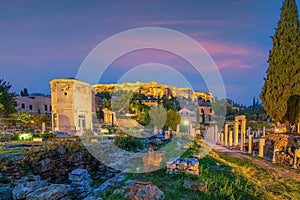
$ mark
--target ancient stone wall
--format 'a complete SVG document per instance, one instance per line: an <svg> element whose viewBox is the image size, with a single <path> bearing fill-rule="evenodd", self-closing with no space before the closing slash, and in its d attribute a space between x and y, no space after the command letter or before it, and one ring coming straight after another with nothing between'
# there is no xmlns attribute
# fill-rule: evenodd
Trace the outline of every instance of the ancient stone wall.
<svg viewBox="0 0 300 200"><path fill-rule="evenodd" d="M287 134L271 134L266 136L266 141L264 149L265 155L266 156L270 158L272 158L274 153L274 149L276 149L275 158L276 162L279 163L291 166L293 166L294 160L294 154L295 150L300 148L300 136L291 135ZM300 159L298 159L296 165L299 169L300 165Z"/></svg>

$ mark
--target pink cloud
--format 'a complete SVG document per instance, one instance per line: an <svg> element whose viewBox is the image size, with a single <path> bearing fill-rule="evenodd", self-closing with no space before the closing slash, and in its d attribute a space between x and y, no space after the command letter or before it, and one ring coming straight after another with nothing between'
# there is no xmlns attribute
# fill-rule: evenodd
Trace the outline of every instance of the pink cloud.
<svg viewBox="0 0 300 200"><path fill-rule="evenodd" d="M264 53L245 44L237 43L226 43L217 41L213 41L205 40L207 41L202 40L198 40L199 44L201 44L210 54L215 55L240 55L247 56L245 55L259 56L259 57L264 55Z"/></svg>
<svg viewBox="0 0 300 200"><path fill-rule="evenodd" d="M165 25L172 25L187 24L195 24L199 23L199 20L163 20L159 21L152 21L148 23L151 25L156 25L154 26Z"/></svg>
<svg viewBox="0 0 300 200"><path fill-rule="evenodd" d="M221 69L231 67L235 67L244 69L251 68L255 67L256 65L255 64L257 63L250 64L246 64L244 60L240 58L230 58L225 59L221 59L216 61L216 63L219 69Z"/></svg>
<svg viewBox="0 0 300 200"><path fill-rule="evenodd" d="M205 24L222 25L226 25L233 26L244 27L257 30L259 29L255 26L248 24L235 22L231 21L223 20L157 20L159 21L154 21L146 22L146 24L155 26L180 25L200 24Z"/></svg>

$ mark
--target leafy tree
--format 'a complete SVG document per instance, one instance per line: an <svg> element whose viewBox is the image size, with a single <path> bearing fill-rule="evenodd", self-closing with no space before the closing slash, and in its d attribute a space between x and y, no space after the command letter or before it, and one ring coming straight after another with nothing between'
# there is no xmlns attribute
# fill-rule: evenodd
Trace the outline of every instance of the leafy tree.
<svg viewBox="0 0 300 200"><path fill-rule="evenodd" d="M176 111L177 109L177 108L174 102L166 98L163 100L163 105L166 110L172 110Z"/></svg>
<svg viewBox="0 0 300 200"><path fill-rule="evenodd" d="M29 94L27 88L23 88L25 89L21 90L20 95L23 96L29 96Z"/></svg>
<svg viewBox="0 0 300 200"><path fill-rule="evenodd" d="M180 122L181 119L180 116L177 111L172 110L168 110L167 113L167 117L165 126L173 130L176 130L177 126Z"/></svg>
<svg viewBox="0 0 300 200"><path fill-rule="evenodd" d="M102 108L106 108L106 109L110 110L111 106L107 99L105 98L104 97L102 104Z"/></svg>
<svg viewBox="0 0 300 200"><path fill-rule="evenodd" d="M11 87L11 85L10 83L5 81L2 79L0 79L0 109L0 117L8 117L8 116L16 111L15 108L14 100L15 94L10 92L9 91Z"/></svg>
<svg viewBox="0 0 300 200"><path fill-rule="evenodd" d="M136 152L134 151L141 150L143 148L143 144L142 139L133 137L134 136L127 135L129 136L125 136L125 134L121 134L121 135L116 136L113 143L120 148L124 150L129 151Z"/></svg>
<svg viewBox="0 0 300 200"><path fill-rule="evenodd" d="M291 124L297 124L299 122L300 116L300 96L298 95L291 95L289 99L287 104L288 108L287 109L294 112L287 112L285 116L287 118L288 118Z"/></svg>
<svg viewBox="0 0 300 200"><path fill-rule="evenodd" d="M144 111L140 113L137 117L137 121L142 125L145 126L149 124L151 120L150 118L149 111L150 110L146 109Z"/></svg>
<svg viewBox="0 0 300 200"><path fill-rule="evenodd" d="M11 117L15 119L21 127L25 129L32 128L36 122L35 120L35 116L32 115L28 113L17 112L11 115Z"/></svg>
<svg viewBox="0 0 300 200"><path fill-rule="evenodd" d="M4 108L4 106L1 102L0 105L0 110ZM3 93L0 93L0 97L2 94Z"/></svg>
<svg viewBox="0 0 300 200"><path fill-rule="evenodd" d="M34 120L35 120L38 126L41 126L43 122L44 123L45 123L46 126L49 126L51 122L51 121L50 117L45 114L40 114L42 115L36 116Z"/></svg>
<svg viewBox="0 0 300 200"><path fill-rule="evenodd" d="M219 100L216 98L215 99L213 105L212 103L212 108L214 111L216 116L217 115L222 116L222 115L226 115L227 109L227 103L226 99Z"/></svg>
<svg viewBox="0 0 300 200"><path fill-rule="evenodd" d="M200 115L199 108L197 108L196 113L196 118L197 126L200 122Z"/></svg>
<svg viewBox="0 0 300 200"><path fill-rule="evenodd" d="M116 93L116 98L115 98L111 100L111 107L112 111L120 113L118 112L120 112L124 110L128 109L131 95L130 92L128 92L124 91L126 92L121 92L117 94Z"/></svg>
<svg viewBox="0 0 300 200"><path fill-rule="evenodd" d="M204 109L201 109L202 117L202 124L205 124L205 114Z"/></svg>
<svg viewBox="0 0 300 200"><path fill-rule="evenodd" d="M273 43L273 47L270 52L268 61L269 65L267 72L267 78L265 78L265 83L262 89L260 96L264 108L269 116L273 118L277 122L284 122L288 125L294 121L291 117L295 111L297 116L300 112L299 108L297 111L294 106L288 105L290 97L290 101L299 103L300 87L300 36L298 11L295 0L285 0L281 9L281 13L277 28L273 37L272 36Z"/></svg>
<svg viewBox="0 0 300 200"><path fill-rule="evenodd" d="M165 110L162 105L158 105L156 106L152 106L149 112L149 116L150 116L152 122L157 130L162 129L166 121L167 115Z"/></svg>
<svg viewBox="0 0 300 200"><path fill-rule="evenodd" d="M102 99L106 98L107 99L111 99L111 94L108 92L103 92L101 93L97 93L96 96L100 97Z"/></svg>
<svg viewBox="0 0 300 200"><path fill-rule="evenodd" d="M159 95L157 101L158 105L162 104L161 103L161 99Z"/></svg>

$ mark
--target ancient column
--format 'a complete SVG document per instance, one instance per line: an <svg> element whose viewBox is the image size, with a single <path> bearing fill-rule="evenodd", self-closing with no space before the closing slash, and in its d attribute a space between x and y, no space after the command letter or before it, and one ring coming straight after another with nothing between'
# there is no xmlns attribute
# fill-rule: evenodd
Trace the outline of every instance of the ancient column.
<svg viewBox="0 0 300 200"><path fill-rule="evenodd" d="M265 132L266 130L264 125L263 130L263 136L265 136Z"/></svg>
<svg viewBox="0 0 300 200"><path fill-rule="evenodd" d="M113 124L113 115L110 111L109 113L109 121L112 126Z"/></svg>
<svg viewBox="0 0 300 200"><path fill-rule="evenodd" d="M246 133L246 119L243 119L242 121L241 132L241 136L243 136L243 147L245 143Z"/></svg>
<svg viewBox="0 0 300 200"><path fill-rule="evenodd" d="M217 142L219 141L217 141L218 139L218 126L216 125L214 125L214 141Z"/></svg>
<svg viewBox="0 0 300 200"><path fill-rule="evenodd" d="M104 109L103 111L104 119L104 124L107 124L107 120L108 122L107 117L107 113Z"/></svg>
<svg viewBox="0 0 300 200"><path fill-rule="evenodd" d="M248 149L248 153L252 153L253 143L253 135L249 135Z"/></svg>
<svg viewBox="0 0 300 200"><path fill-rule="evenodd" d="M228 124L225 124L224 128L224 132L225 134L228 133Z"/></svg>
<svg viewBox="0 0 300 200"><path fill-rule="evenodd" d="M260 137L260 129L258 129L257 132L258 137Z"/></svg>
<svg viewBox="0 0 300 200"><path fill-rule="evenodd" d="M297 127L297 133L300 134L300 122L298 122Z"/></svg>
<svg viewBox="0 0 300 200"><path fill-rule="evenodd" d="M259 141L259 155L260 157L264 157L264 153L265 139L261 138Z"/></svg>
<svg viewBox="0 0 300 200"><path fill-rule="evenodd" d="M245 135L242 131L241 133L241 137L240 146L240 150L244 152L245 136Z"/></svg>
<svg viewBox="0 0 300 200"><path fill-rule="evenodd" d="M45 128L46 128L45 122L42 122L42 129L41 133L44 133L45 132Z"/></svg>
<svg viewBox="0 0 300 200"><path fill-rule="evenodd" d="M230 130L229 135L229 146L232 146L233 133L232 130Z"/></svg>
<svg viewBox="0 0 300 200"><path fill-rule="evenodd" d="M234 146L238 146L238 129L239 127L238 120L235 120L234 129Z"/></svg>
<svg viewBox="0 0 300 200"><path fill-rule="evenodd" d="M227 130L224 134L225 140L225 145L228 146L228 128L227 126Z"/></svg>
<svg viewBox="0 0 300 200"><path fill-rule="evenodd" d="M224 133L221 133L221 145L224 145Z"/></svg>
<svg viewBox="0 0 300 200"><path fill-rule="evenodd" d="M294 161L293 168L297 169L297 166L298 158L300 158L300 149L296 149L294 153Z"/></svg>
<svg viewBox="0 0 300 200"><path fill-rule="evenodd" d="M247 136L249 136L251 132L251 128L249 127L248 126L247 132Z"/></svg>
<svg viewBox="0 0 300 200"><path fill-rule="evenodd" d="M272 162L275 163L276 163L276 152L280 150L279 149L275 149L275 147L273 151L273 155Z"/></svg>

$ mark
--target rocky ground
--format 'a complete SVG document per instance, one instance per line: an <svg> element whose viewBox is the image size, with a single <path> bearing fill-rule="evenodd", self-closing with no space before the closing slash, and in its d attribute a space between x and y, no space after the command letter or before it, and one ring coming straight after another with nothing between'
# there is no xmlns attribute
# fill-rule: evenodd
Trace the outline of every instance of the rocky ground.
<svg viewBox="0 0 300 200"><path fill-rule="evenodd" d="M167 163L167 167L152 173L144 174L132 174L123 172L107 167L96 159L82 146L80 142L72 141L62 141L58 142L50 142L43 146L20 150L8 150L0 155L0 200L20 199L41 200L47 199L54 200L61 200L82 199L86 200L117 199L157 200L162 199L191 199L225 197L222 199L231 198L239 198L260 199L259 196L264 197L270 197L263 190L258 188L254 183L240 176L244 169L247 176L247 167L241 166L235 166L234 160L232 165L241 171L235 175L234 169L219 163L214 159L207 157L203 159L197 157L200 151L203 152L203 143L198 141L193 142L183 158L175 158ZM250 161L255 165L267 170L267 173L275 174L273 179L288 180L294 180L300 182L300 177L299 172L278 166L268 161L238 152L234 152L223 147L216 146L215 151L228 155L232 158L236 158ZM287 188L291 191L298 187L297 183L288 181L288 185L280 185ZM272 199L276 197L273 193L271 195ZM228 186L229 180L233 183ZM257 172L253 172L255 177Z"/></svg>

